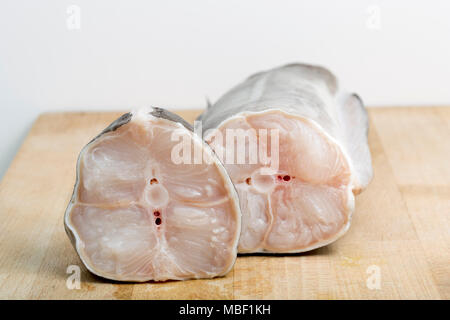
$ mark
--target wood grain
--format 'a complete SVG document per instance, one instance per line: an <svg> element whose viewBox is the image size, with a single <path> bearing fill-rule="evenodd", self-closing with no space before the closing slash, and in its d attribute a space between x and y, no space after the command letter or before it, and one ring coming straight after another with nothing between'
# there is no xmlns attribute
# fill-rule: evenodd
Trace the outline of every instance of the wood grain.
<svg viewBox="0 0 450 320"><path fill-rule="evenodd" d="M0 298L7 299L258 299L450 299L450 108L370 108L371 126L369 141L372 152L375 176L367 190L357 197L356 210L350 230L344 237L331 245L308 253L293 255L258 255L240 256L231 272L225 277L210 280L174 281L162 283L125 284L103 280L89 273L82 265L64 232L63 213L70 197L75 179L75 164L78 153L85 144L122 113L59 113L43 114L38 118L0 184ZM68 265L80 265L82 272L81 290L69 290L65 284L68 276L66 272ZM377 265L381 273L380 289L369 289L366 283L368 276L367 267ZM177 112L191 123L200 110Z"/></svg>

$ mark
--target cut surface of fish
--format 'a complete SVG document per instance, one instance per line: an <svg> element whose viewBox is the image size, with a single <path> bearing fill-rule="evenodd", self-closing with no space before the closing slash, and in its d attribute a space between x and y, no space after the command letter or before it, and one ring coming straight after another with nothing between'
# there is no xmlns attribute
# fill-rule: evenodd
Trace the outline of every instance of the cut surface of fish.
<svg viewBox="0 0 450 320"><path fill-rule="evenodd" d="M238 252L246 253L266 251L275 253L308 251L333 242L347 231L354 208L354 194L359 193L370 181L372 174L371 158L367 143L368 124L366 112L358 96L340 90L334 76L324 68L299 64L285 66L256 74L232 89L204 112L200 117L204 137L222 158L239 195L242 214L242 226ZM243 155L244 163L226 157L230 147L237 149L234 153ZM232 140L241 133L235 130L245 130L245 143L239 146L238 138L230 143L230 132L234 133ZM261 151L272 160L277 159L277 167L262 161ZM251 161L251 150L258 149L258 162ZM217 132L222 136L222 140L216 140ZM254 141L258 146L252 148ZM276 142L278 148L272 148Z"/></svg>
<svg viewBox="0 0 450 320"><path fill-rule="evenodd" d="M123 281L161 281L171 279L209 278L226 274L232 267L235 261L240 230L240 214L237 194L224 168L210 148L200 137L194 135L189 125L176 115L159 108L143 108L124 115L83 148L78 158L76 183L73 195L65 214L65 227L81 259L90 271L105 278ZM177 148L181 141L189 143L189 151L198 147L206 161L200 163L174 161L174 157L180 154Z"/></svg>

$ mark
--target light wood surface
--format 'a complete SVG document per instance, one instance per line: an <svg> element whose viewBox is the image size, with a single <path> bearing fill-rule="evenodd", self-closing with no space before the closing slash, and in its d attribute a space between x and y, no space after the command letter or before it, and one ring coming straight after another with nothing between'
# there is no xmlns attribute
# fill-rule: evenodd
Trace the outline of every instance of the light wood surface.
<svg viewBox="0 0 450 320"><path fill-rule="evenodd" d="M163 283L125 284L103 280L90 274L81 264L65 233L63 226L63 214L72 192L75 176L75 164L78 153L85 144L121 113L54 113L40 115L0 184L0 298L65 299L314 299L450 299L450 108L437 108L378 108L370 110L371 126L369 138L374 167L374 178L367 190L357 197L356 210L350 230L344 237L331 245L305 254L279 256L259 255L239 257L233 269L226 277L209 280L175 281ZM81 265L81 289L68 290L66 269L70 265ZM369 289L366 283L373 265L380 270L380 289ZM200 111L183 111L178 113L190 122Z"/></svg>

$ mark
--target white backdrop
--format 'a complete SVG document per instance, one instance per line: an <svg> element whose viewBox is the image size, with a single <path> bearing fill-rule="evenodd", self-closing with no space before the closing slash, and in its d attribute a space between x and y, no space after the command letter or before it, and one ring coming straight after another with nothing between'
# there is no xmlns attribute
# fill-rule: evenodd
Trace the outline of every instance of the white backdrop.
<svg viewBox="0 0 450 320"><path fill-rule="evenodd" d="M365 0L329 1L198 0L178 1L42 0L0 0L0 107L4 121L0 127L0 177L2 176L36 116L44 111L128 109L135 106L156 105L172 108L203 108L206 95L213 101L230 87L255 71L297 61L321 64L334 71L346 87L359 93L367 104L373 106L450 104L450 1Z"/></svg>

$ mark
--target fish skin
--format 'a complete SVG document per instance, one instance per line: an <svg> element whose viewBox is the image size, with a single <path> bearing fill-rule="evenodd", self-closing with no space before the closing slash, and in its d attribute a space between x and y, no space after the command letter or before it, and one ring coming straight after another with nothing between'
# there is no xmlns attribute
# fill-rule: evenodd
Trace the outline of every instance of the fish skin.
<svg viewBox="0 0 450 320"><path fill-rule="evenodd" d="M149 113L155 117L164 119L169 120L173 122L177 122L183 125L184 127L192 132L194 131L193 126L181 117L180 116L169 111L165 109L157 107L153 107L153 111Z"/></svg>
<svg viewBox="0 0 450 320"><path fill-rule="evenodd" d="M196 120L201 122L205 140L208 140L207 132L211 129L226 128L229 124L238 119L256 115L263 115L271 111L277 111L303 119L312 125L332 143L336 145L344 157L351 171L351 183L347 184L347 202L345 211L348 216L348 222L339 229L334 236L316 244L291 250L273 249L264 244L257 248L247 250L240 248L239 253L264 252L274 253L281 252L301 252L311 250L334 241L345 233L349 228L354 205L353 193L358 194L367 186L373 176L370 152L367 142L368 130L368 114L359 95L342 90L339 86L337 79L330 71L323 67L298 63L286 65L266 71L255 73L223 95L217 102L207 108ZM234 170L232 166L226 166L228 171ZM269 227L264 239L266 240L271 227ZM242 233L247 228L243 224ZM243 211L243 217L249 214Z"/></svg>
<svg viewBox="0 0 450 320"><path fill-rule="evenodd" d="M152 280L158 281L173 280L182 280L202 278L209 278L226 275L234 265L237 253L237 248L240 230L240 213L237 194L235 189L225 169L218 159L214 158L214 163L218 168L224 183L224 187L228 192L231 207L233 211L231 215L236 219L235 230L230 230L234 237L229 256L230 262L219 272L206 273L206 275L198 276L194 275L190 276L171 276L159 279L136 277L137 278L129 277L123 278L119 276L113 276L104 273L93 267L87 260L86 256L80 253L82 241L75 230L70 218L75 204L76 204L78 197L80 178L80 162L84 153L92 144L101 139L105 135L115 131L131 122L133 118L133 113L129 112L124 114L114 121L108 126L98 135L89 142L81 151L77 160L76 180L72 195L64 215L64 227L67 234L79 257L88 270L98 276L108 279L119 281L125 281L142 282ZM162 108L154 107L142 109L148 109L147 113L156 118L162 119L179 124L188 131L193 133L193 126L179 116ZM214 153L207 143L195 134L192 134L192 138L202 142L202 146L209 151L210 156L215 157Z"/></svg>

